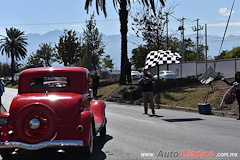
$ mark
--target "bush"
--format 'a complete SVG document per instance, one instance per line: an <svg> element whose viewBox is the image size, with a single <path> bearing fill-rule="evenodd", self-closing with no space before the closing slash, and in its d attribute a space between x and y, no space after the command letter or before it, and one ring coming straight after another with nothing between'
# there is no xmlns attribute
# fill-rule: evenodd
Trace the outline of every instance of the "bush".
<svg viewBox="0 0 240 160"><path fill-rule="evenodd" d="M161 97L159 93L154 97L154 100L156 104L160 104L161 102L160 101L160 97Z"/></svg>
<svg viewBox="0 0 240 160"><path fill-rule="evenodd" d="M182 78L178 78L180 79L164 79L156 81L155 80L154 87L153 86L154 90L153 92L156 93L158 93L164 90L171 89L171 88L180 87L192 85L198 84L200 83L198 79L194 78L188 79Z"/></svg>
<svg viewBox="0 0 240 160"><path fill-rule="evenodd" d="M110 80L100 80L99 86L102 87L103 87L117 83L118 83L118 80L112 79L108 79Z"/></svg>
<svg viewBox="0 0 240 160"><path fill-rule="evenodd" d="M122 91L123 99L126 100L136 100L142 97L142 95L141 88L138 86L132 86L128 88L124 88Z"/></svg>
<svg viewBox="0 0 240 160"><path fill-rule="evenodd" d="M154 85L154 94L157 94L157 95L155 98L155 103L160 104L160 94L157 93L159 93L165 90L177 87L189 86L190 85L198 84L200 83L198 79L185 79L181 78L183 79L165 79L157 81L155 81L153 85ZM134 101L139 99L143 96L142 95L141 87L137 85L136 86L132 86L127 88L123 88L120 92L121 95L124 100L129 100Z"/></svg>

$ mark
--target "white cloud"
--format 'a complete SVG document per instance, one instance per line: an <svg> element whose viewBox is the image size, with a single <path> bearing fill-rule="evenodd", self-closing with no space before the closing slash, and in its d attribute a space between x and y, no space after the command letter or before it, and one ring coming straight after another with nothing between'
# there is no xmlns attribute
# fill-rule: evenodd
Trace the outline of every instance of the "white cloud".
<svg viewBox="0 0 240 160"><path fill-rule="evenodd" d="M227 23L217 23L213 24L208 24L208 26L217 27L225 27ZM236 27L240 26L240 22L231 22L230 21L229 26Z"/></svg>
<svg viewBox="0 0 240 160"><path fill-rule="evenodd" d="M221 8L220 7L219 12L222 16L229 16L229 15L231 11L231 10L226 9L228 8ZM233 10L232 13L232 15L236 12Z"/></svg>
<svg viewBox="0 0 240 160"><path fill-rule="evenodd" d="M80 24L73 24L72 27L82 27L82 25Z"/></svg>

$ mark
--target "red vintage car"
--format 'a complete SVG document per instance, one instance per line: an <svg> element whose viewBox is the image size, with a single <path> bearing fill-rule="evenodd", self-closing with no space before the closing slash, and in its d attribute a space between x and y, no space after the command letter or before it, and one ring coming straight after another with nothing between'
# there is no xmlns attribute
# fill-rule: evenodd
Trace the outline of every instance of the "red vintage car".
<svg viewBox="0 0 240 160"><path fill-rule="evenodd" d="M101 100L92 100L92 98L89 86L91 81L89 72L86 68L76 67L53 67L51 68L40 68L28 69L20 73L19 79L18 94L12 101L9 112L4 112L0 114L0 153L3 158L8 157L12 151L16 149L37 150L44 148L74 148L79 149L80 153L90 156L93 151L93 139L99 132L101 137L106 135L106 130L105 103Z"/></svg>

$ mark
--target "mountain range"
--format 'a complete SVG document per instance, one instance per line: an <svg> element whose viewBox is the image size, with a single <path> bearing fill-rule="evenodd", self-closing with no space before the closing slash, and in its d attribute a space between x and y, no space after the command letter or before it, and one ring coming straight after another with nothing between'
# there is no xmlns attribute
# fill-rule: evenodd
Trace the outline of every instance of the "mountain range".
<svg viewBox="0 0 240 160"><path fill-rule="evenodd" d="M27 49L28 57L31 53L35 53L41 43L51 43L53 47L59 40L59 36L63 35L63 31L58 30L54 30L41 35L42 34L34 33L30 33L26 35L28 40L28 44ZM103 41L105 44L105 54L109 54L113 60L114 65L114 69L120 69L121 49L121 35L103 35ZM209 48L208 55L211 57L217 56L219 54L220 44L221 46L222 37L216 36L208 35L207 38ZM236 47L240 45L240 36L231 35L231 36L226 37L224 42L223 45L222 50L230 50L234 47ZM128 36L128 56L131 57L131 53L132 49L136 48L139 44L144 44L144 43L141 38L139 38L135 36ZM196 41L196 34L191 34L193 35L185 35L185 38L190 38L194 41ZM6 58L7 57L0 55L1 60L0 61L6 63L4 62L10 63L10 60ZM203 37L205 36L201 34L199 41L199 42L204 45L205 41ZM26 63L27 61L27 57L26 59L22 61L22 63ZM60 66L60 64L53 64L56 66ZM77 36L80 36L80 33L77 33Z"/></svg>

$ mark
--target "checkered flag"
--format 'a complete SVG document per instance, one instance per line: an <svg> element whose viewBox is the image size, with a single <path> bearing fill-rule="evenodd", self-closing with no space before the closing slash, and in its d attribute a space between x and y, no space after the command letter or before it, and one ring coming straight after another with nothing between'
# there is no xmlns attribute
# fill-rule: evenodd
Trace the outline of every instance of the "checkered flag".
<svg viewBox="0 0 240 160"><path fill-rule="evenodd" d="M145 62L145 68L152 67L156 66L160 58L160 55L158 51L151 51L147 56Z"/></svg>
<svg viewBox="0 0 240 160"><path fill-rule="evenodd" d="M143 68L147 68L156 66L158 63L158 65L165 64L180 63L181 57L182 56L178 53L172 53L171 51L167 51L160 50L156 51L151 51L147 56L145 62L145 67Z"/></svg>

